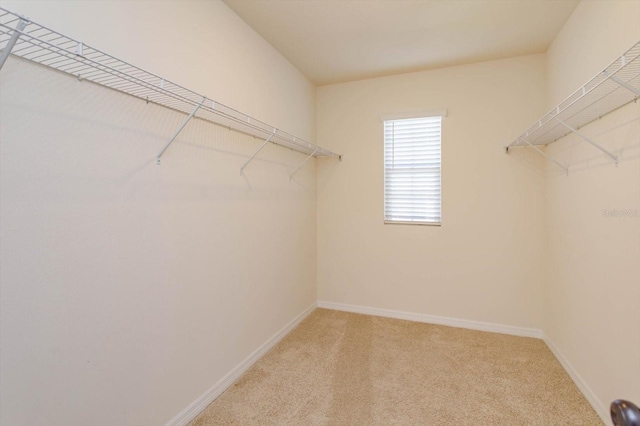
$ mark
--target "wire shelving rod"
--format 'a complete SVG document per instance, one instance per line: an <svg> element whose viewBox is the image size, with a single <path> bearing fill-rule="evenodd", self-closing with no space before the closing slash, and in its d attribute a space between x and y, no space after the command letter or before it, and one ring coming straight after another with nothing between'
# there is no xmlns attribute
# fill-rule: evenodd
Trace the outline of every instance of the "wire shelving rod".
<svg viewBox="0 0 640 426"><path fill-rule="evenodd" d="M575 134L601 151L618 164L618 157L604 148L593 139L580 132L580 128L640 98L640 41L639 41L599 73L536 122L506 148L507 154L512 147L543 146L552 143L571 133ZM561 167L566 167L554 161Z"/></svg>
<svg viewBox="0 0 640 426"><path fill-rule="evenodd" d="M6 59L11 54L74 76L109 88L186 114L188 118L168 142L167 148L189 120L196 117L241 133L264 139L268 138L270 142L308 155L341 158L338 154L299 138L285 131L161 77L39 24L0 7L0 69ZM156 157L158 162L165 149Z"/></svg>

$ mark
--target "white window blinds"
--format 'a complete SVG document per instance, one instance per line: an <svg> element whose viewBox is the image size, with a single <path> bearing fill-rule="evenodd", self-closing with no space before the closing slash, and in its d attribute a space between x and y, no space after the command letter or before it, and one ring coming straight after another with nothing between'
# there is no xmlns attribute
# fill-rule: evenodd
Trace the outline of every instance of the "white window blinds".
<svg viewBox="0 0 640 426"><path fill-rule="evenodd" d="M384 207L385 223L441 224L441 116L428 117L388 120L384 121Z"/></svg>

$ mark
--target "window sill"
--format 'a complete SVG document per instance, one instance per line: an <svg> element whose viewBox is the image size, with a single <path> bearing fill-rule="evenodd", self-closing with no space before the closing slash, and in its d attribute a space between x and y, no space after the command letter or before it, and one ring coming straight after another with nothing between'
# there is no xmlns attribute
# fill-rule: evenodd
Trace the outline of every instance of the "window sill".
<svg viewBox="0 0 640 426"><path fill-rule="evenodd" d="M389 221L385 220L384 223L386 225L410 225L431 226L435 226L439 227L441 226L441 222L417 222L409 221L411 222L395 221Z"/></svg>

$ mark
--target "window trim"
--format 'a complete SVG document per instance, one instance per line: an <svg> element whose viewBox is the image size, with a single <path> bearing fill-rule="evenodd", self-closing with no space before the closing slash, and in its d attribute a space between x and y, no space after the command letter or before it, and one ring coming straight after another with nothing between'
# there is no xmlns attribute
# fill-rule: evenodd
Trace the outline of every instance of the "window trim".
<svg viewBox="0 0 640 426"><path fill-rule="evenodd" d="M447 109L437 109L435 110L421 111L404 113L386 114L380 117L380 121L383 127L383 153L382 157L383 169L383 192L382 190L383 200L382 213L384 225L406 225L429 226L441 227L443 219L442 216L442 181L440 186L440 201L441 205L440 214L440 221L436 222L406 221L399 221L387 220L385 216L385 184L384 177L386 173L385 164L385 158L384 149L385 145L384 136L384 125L385 121L389 121L416 118L424 118L441 117L441 122L440 153L441 157L440 172L440 179L442 180L442 152L443 138L442 131L444 119L448 113Z"/></svg>
<svg viewBox="0 0 640 426"><path fill-rule="evenodd" d="M406 119L419 118L424 118L439 117L446 118L448 114L448 110L443 108L444 109L438 109L419 111L401 113L389 114L382 115L380 118L380 122L384 123L385 121Z"/></svg>

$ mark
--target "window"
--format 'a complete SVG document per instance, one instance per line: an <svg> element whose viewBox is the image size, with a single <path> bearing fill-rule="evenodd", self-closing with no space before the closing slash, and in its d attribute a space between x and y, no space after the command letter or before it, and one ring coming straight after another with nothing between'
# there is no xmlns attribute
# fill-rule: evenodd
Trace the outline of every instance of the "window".
<svg viewBox="0 0 640 426"><path fill-rule="evenodd" d="M441 221L441 124L443 113L436 116L384 120L384 223L424 224L439 225Z"/></svg>

